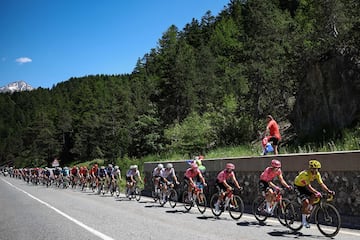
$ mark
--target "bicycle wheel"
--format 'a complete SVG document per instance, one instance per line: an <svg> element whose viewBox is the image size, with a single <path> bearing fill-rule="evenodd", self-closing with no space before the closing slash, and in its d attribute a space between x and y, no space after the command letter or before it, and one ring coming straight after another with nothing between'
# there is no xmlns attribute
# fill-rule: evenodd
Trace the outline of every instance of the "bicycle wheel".
<svg viewBox="0 0 360 240"><path fill-rule="evenodd" d="M268 216L265 211L266 206L266 202L264 197L262 196L258 196L254 201L252 205L252 210L253 214L257 220L261 223L265 222Z"/></svg>
<svg viewBox="0 0 360 240"><path fill-rule="evenodd" d="M165 199L166 201L165 197L166 199L166 193L162 190L161 189L158 196L160 197L158 198L160 206L162 206L166 203Z"/></svg>
<svg viewBox="0 0 360 240"><path fill-rule="evenodd" d="M333 237L337 235L340 229L341 221L340 215L337 209L331 204L327 203L323 203L321 208L319 205L315 211L315 221L318 228L321 233L327 237Z"/></svg>
<svg viewBox="0 0 360 240"><path fill-rule="evenodd" d="M287 226L285 220L285 209L286 205L290 203L290 200L286 198L283 198L281 201L280 200L276 206L276 209L274 210L275 214L277 217L279 221L283 226Z"/></svg>
<svg viewBox="0 0 360 240"><path fill-rule="evenodd" d="M228 210L231 217L235 220L236 220L240 219L243 214L244 210L244 205L243 201L241 197L237 195L233 195L233 197L232 201L230 201Z"/></svg>
<svg viewBox="0 0 360 240"><path fill-rule="evenodd" d="M96 193L100 195L100 193L101 193L103 189L103 186L100 182L98 189L98 193Z"/></svg>
<svg viewBox="0 0 360 240"><path fill-rule="evenodd" d="M134 191L135 199L138 201L140 201L141 197L141 190L137 187L135 187Z"/></svg>
<svg viewBox="0 0 360 240"><path fill-rule="evenodd" d="M175 208L176 205L178 200L178 195L176 191L176 190L171 188L170 190L169 188L168 195L168 199L169 203L172 208Z"/></svg>
<svg viewBox="0 0 360 240"><path fill-rule="evenodd" d="M287 204L285 208L285 218L286 226L290 228L291 230L296 232L300 230L303 227L302 222L302 214L301 210L302 206L299 202L295 201Z"/></svg>
<svg viewBox="0 0 360 240"><path fill-rule="evenodd" d="M190 211L190 209L191 209L193 205L192 196L189 196L188 191L184 191L183 194L182 200L184 205L184 209L185 207L186 211Z"/></svg>
<svg viewBox="0 0 360 240"><path fill-rule="evenodd" d="M210 202L210 207L212 212L214 216L218 217L222 214L223 210L223 208L219 205L222 205L218 203L219 195L220 194L216 193L212 195ZM218 204L218 206L215 205Z"/></svg>
<svg viewBox="0 0 360 240"><path fill-rule="evenodd" d="M199 211L199 212L203 214L206 210L207 203L205 194L203 193L199 193L195 200L195 202Z"/></svg>

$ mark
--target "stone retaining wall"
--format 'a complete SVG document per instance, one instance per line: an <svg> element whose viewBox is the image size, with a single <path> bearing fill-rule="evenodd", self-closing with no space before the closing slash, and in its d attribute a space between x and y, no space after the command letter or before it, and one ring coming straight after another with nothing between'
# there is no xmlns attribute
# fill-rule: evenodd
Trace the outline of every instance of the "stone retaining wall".
<svg viewBox="0 0 360 240"><path fill-rule="evenodd" d="M276 158L282 162L283 176L288 183L292 184L295 177L299 172L307 168L308 160L313 159L319 160L322 164L321 174L326 185L337 193L333 203L338 209L342 217L343 226L352 227L360 229L360 151L352 151L350 152L339 152L323 153L278 155ZM208 200L215 191L215 180L218 172L222 170L227 162L231 162L235 164L236 168L235 173L240 184L244 189L241 194L245 204L245 211L250 213L252 202L258 194L258 186L259 176L263 170L267 167L274 156L260 156L258 157L224 158L218 159L207 159L202 162L206 167L206 171L205 176L208 186L205 190ZM145 163L144 170L146 180L144 193L150 195L152 187L151 177L151 173L158 163L156 162ZM183 188L183 177L185 170L190 166L183 160L181 161L172 161L181 185L177 188L180 195ZM317 183L312 183L313 186L320 190L320 188Z"/></svg>

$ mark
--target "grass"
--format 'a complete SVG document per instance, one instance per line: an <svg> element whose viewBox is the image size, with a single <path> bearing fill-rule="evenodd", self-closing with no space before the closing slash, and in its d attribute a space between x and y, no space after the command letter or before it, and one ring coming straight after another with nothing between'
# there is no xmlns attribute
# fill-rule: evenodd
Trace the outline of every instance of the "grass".
<svg viewBox="0 0 360 240"><path fill-rule="evenodd" d="M325 141L321 143L309 143L297 146L281 146L280 150L280 154L299 153L324 152L359 150L360 136L360 125L358 128L343 131L341 139ZM149 155L142 158L132 158L126 157L121 159L117 159L114 164L119 166L122 171L122 175L125 175L125 170L129 168L129 166L135 164L139 166L139 169L142 173L142 167L145 162L157 162L172 161L190 159L189 155L176 152L167 152L165 153ZM217 148L210 151L205 154L205 158L239 157L246 156L259 156L262 150L260 141L253 144L238 146L230 146ZM97 162L100 166L104 164L104 160L99 159L77 164L89 166Z"/></svg>

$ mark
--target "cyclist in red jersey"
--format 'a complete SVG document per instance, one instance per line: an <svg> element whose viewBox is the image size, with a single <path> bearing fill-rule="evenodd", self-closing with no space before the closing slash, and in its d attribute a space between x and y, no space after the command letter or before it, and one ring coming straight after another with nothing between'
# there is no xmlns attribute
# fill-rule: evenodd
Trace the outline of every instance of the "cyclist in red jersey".
<svg viewBox="0 0 360 240"><path fill-rule="evenodd" d="M184 175L184 179L188 186L188 196L190 196L192 195L192 191L196 186L195 178L198 176L199 177L201 182L204 185L202 186L207 186L207 185L203 176L197 164L196 163L192 163L190 168L187 169Z"/></svg>
<svg viewBox="0 0 360 240"><path fill-rule="evenodd" d="M277 185L273 183L273 179L277 177L282 185L288 189L292 189L293 188L289 185L287 183L284 179L282 173L281 167L281 163L279 160L273 159L271 162L270 166L268 167L261 173L259 183L259 187L262 194L265 197L266 201L266 209L267 213L271 213L272 207L274 203L275 199L275 194L274 190L280 190L280 189Z"/></svg>
<svg viewBox="0 0 360 240"><path fill-rule="evenodd" d="M281 137L278 124L277 123L271 115L268 115L267 117L267 121L268 121L265 133L265 135L268 141L272 141L274 149L274 154L277 155L278 153L278 145L281 140Z"/></svg>
<svg viewBox="0 0 360 240"><path fill-rule="evenodd" d="M215 206L218 210L220 202L224 199L226 193L228 193L232 191L233 189L229 184L228 180L229 181L230 181L234 184L236 188L241 189L241 188L237 180L234 171L235 169L235 165L231 163L227 163L225 169L218 173L216 180L216 186L221 190L223 190L219 196L217 203L216 202Z"/></svg>

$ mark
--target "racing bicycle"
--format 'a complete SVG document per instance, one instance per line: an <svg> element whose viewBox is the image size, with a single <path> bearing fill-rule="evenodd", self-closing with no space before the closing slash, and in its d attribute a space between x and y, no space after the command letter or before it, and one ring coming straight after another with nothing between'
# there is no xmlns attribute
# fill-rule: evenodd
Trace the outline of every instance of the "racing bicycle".
<svg viewBox="0 0 360 240"><path fill-rule="evenodd" d="M340 229L341 225L341 220L339 212L335 206L330 202L334 200L334 196L330 194L325 194L316 200L310 214L307 219L307 223L315 223L322 234L327 237L333 237L337 235ZM285 207L285 220L287 225L292 231L297 232L303 227L302 222L302 201L298 196L296 200L291 202Z"/></svg>
<svg viewBox="0 0 360 240"><path fill-rule="evenodd" d="M214 216L219 217L224 211L228 210L229 213L231 217L235 220L236 220L240 219L243 214L244 210L244 204L242 198L238 195L234 194L233 189L225 192L225 196L223 200L219 200L220 194L224 194L224 191L218 187L217 186L218 192L213 194L210 201L210 207L212 212Z"/></svg>

